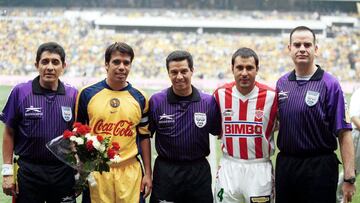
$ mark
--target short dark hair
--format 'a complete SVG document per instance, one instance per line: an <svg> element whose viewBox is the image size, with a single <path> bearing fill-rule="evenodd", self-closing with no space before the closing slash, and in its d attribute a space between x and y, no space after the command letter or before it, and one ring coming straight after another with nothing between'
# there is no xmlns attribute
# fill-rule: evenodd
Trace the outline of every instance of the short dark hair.
<svg viewBox="0 0 360 203"><path fill-rule="evenodd" d="M36 63L40 63L39 62L41 58L42 53L47 51L51 53L54 53L59 55L63 64L65 63L65 52L62 46L55 42L48 42L40 45L37 50L36 59Z"/></svg>
<svg viewBox="0 0 360 203"><path fill-rule="evenodd" d="M127 44L123 42L116 42L107 47L105 54L105 62L106 64L110 62L112 53L116 52L117 51L123 54L126 54L130 56L131 57L130 61L132 62L134 57L134 52L132 48L132 47Z"/></svg>
<svg viewBox="0 0 360 203"><path fill-rule="evenodd" d="M314 31L308 27L304 26L299 26L297 27L296 27L293 29L292 30L290 33L290 43L291 45L292 36L294 32L299 31L308 31L312 33L313 37L313 43L316 44L316 37Z"/></svg>
<svg viewBox="0 0 360 203"><path fill-rule="evenodd" d="M166 61L167 72L168 70L169 72L169 63L173 61L181 61L186 59L188 63L188 65L191 71L193 71L193 60L192 56L189 52L181 50L177 50L172 52L167 56Z"/></svg>
<svg viewBox="0 0 360 203"><path fill-rule="evenodd" d="M258 68L259 64L259 59L257 54L252 49L245 47L241 47L243 48L240 48L233 54L231 64L232 62L232 66L234 66L235 60L236 57L240 56L242 58L246 58L253 57L255 61L256 68Z"/></svg>

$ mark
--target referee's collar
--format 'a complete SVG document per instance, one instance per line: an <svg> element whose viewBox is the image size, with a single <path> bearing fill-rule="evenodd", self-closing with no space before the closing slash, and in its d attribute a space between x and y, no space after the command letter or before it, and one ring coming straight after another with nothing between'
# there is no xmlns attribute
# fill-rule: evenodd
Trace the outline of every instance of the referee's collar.
<svg viewBox="0 0 360 203"><path fill-rule="evenodd" d="M311 77L309 81L318 81L322 79L324 72L323 68L322 70L320 66L321 65L316 65L317 69L313 75ZM288 79L290 81L296 81L296 77L295 70L294 70L289 74Z"/></svg>
<svg viewBox="0 0 360 203"><path fill-rule="evenodd" d="M61 95L65 95L65 88L63 84L59 79L58 82L58 86L56 91L50 90L42 87L40 84L39 79L40 81L40 76L37 76L37 77L33 79L32 84L32 90L34 94L38 94L42 95L50 93L55 93Z"/></svg>
<svg viewBox="0 0 360 203"><path fill-rule="evenodd" d="M192 85L192 91L191 95L183 97L175 94L172 87L169 87L167 91L167 98L169 103L179 103L181 101L185 101L196 102L200 101L200 94L198 90Z"/></svg>

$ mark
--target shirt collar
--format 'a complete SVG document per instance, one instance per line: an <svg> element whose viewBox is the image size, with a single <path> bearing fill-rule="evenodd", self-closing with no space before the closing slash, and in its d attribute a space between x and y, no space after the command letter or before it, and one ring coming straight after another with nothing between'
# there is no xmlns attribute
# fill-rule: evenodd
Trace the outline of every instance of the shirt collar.
<svg viewBox="0 0 360 203"><path fill-rule="evenodd" d="M318 81L322 79L324 72L324 71L325 70L321 69L320 65L315 65L317 66L317 70L316 71L310 79L309 81ZM295 70L294 70L289 74L288 79L290 81L296 81L296 77Z"/></svg>
<svg viewBox="0 0 360 203"><path fill-rule="evenodd" d="M56 91L53 91L42 87L40 84L39 79L40 81L40 76L37 76L32 82L32 90L34 94L40 94L55 93L61 95L65 95L65 88L63 84L59 79L58 81L58 86Z"/></svg>
<svg viewBox="0 0 360 203"><path fill-rule="evenodd" d="M107 83L105 78L102 82L102 83L104 86L105 87L108 89L115 91L123 91L130 90L132 87L131 83L127 81L128 85L123 88L119 90L113 90Z"/></svg>
<svg viewBox="0 0 360 203"><path fill-rule="evenodd" d="M179 103L181 101L187 101L196 102L200 101L200 94L198 90L193 86L190 87L192 87L192 91L191 95L183 97L181 96L176 95L173 90L172 87L168 88L167 93L167 98L169 103Z"/></svg>

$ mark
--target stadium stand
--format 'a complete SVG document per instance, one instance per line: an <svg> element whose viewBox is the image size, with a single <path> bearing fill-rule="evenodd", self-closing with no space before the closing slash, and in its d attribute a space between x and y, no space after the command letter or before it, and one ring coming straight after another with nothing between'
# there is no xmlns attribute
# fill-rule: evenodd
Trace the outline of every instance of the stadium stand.
<svg viewBox="0 0 360 203"><path fill-rule="evenodd" d="M288 39L288 33L291 28L302 23L316 29L321 36L318 40L320 47L318 62L341 81L355 81L360 79L359 38L359 14L349 13L329 13L307 12L251 11L238 12L226 10L178 10L156 9L69 9L59 8L55 9L15 8L1 8L0 13L0 26L2 30L0 34L0 75L34 75L36 71L33 65L34 59L32 55L39 44L45 41L56 41L62 44L67 52L68 68L64 76L73 77L98 77L104 75L103 66L104 62L103 58L104 48L114 41L125 41L133 46L136 54L132 73L134 78L158 79L166 77L166 70L164 66L165 57L175 49L185 49L191 52L194 57L197 79L225 79L231 77L230 60L233 51L242 46L250 47L259 53L261 70L258 76L265 81L275 81L286 71L292 69L286 46ZM255 28L259 30L251 32Z"/></svg>

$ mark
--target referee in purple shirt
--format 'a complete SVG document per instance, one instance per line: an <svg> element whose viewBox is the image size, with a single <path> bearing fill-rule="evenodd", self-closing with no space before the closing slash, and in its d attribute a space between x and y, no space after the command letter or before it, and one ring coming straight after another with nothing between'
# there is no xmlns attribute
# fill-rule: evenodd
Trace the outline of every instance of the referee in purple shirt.
<svg viewBox="0 0 360 203"><path fill-rule="evenodd" d="M318 52L315 35L313 31L307 27L301 26L293 29L290 34L290 42L288 48L295 66L294 70L281 77L278 81L276 87L278 93L279 117L280 126L277 141L280 152L277 157L276 168L276 203L335 203L338 177L338 166L339 162L334 152L337 148L337 140L339 140L340 148L344 171L344 182L343 189L345 202L351 201L355 191L354 150L351 133L352 128L349 120L346 115L344 97L339 82L331 75L314 63L314 59Z"/></svg>
<svg viewBox="0 0 360 203"><path fill-rule="evenodd" d="M221 118L219 109L213 96L201 92L191 85L191 78L193 74L193 60L191 54L185 51L174 51L166 58L166 65L168 73L172 86L153 95L149 102L150 108L149 115L151 132L155 134L155 145L158 155L155 162L153 177L153 187L150 202L157 203L162 201L179 203L184 202L194 202L209 203L213 202L213 198L211 186L211 175L210 166L206 158L210 153L209 144L209 133L215 135L219 135L221 131Z"/></svg>
<svg viewBox="0 0 360 203"><path fill-rule="evenodd" d="M77 90L61 82L59 78L66 66L64 49L59 44L52 42L42 44L38 49L37 52L35 65L40 75L28 82L19 84L14 87L0 116L0 120L5 124L5 128L3 136L3 164L2 168L3 182L3 192L8 195L16 196L16 203L43 203L76 202L73 188L74 184L74 170L60 161L46 148L45 144L54 138L61 135L67 129L71 129L74 118L74 107L76 98ZM19 156L18 164L19 168L17 175L18 185L18 192L15 188L12 160L14 153Z"/></svg>

